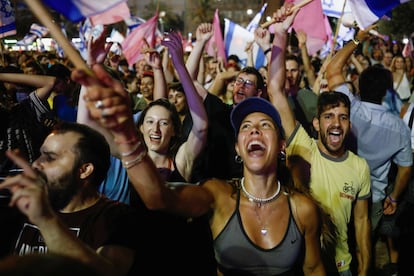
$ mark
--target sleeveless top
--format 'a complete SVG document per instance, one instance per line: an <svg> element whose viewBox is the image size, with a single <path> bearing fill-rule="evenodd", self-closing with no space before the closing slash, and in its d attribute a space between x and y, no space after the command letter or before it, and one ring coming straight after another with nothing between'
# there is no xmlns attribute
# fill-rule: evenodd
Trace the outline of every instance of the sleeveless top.
<svg viewBox="0 0 414 276"><path fill-rule="evenodd" d="M404 101L409 99L411 95L411 90L410 83L407 77L407 73L403 73L402 79L399 81L394 81L394 88L402 100Z"/></svg>
<svg viewBox="0 0 414 276"><path fill-rule="evenodd" d="M238 190L236 208L223 230L214 241L214 247L216 259L220 270L226 275L294 275L293 269L300 257L301 252L304 253L304 239L298 228L291 211L290 198L288 200L290 217L288 227L284 237L280 243L271 249L263 249L252 242L245 231L242 223L239 209L240 197L240 190Z"/></svg>

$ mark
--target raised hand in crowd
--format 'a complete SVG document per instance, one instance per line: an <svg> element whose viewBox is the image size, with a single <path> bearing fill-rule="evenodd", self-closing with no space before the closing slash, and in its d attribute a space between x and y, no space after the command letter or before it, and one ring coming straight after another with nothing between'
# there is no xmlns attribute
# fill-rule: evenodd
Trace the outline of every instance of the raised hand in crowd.
<svg viewBox="0 0 414 276"><path fill-rule="evenodd" d="M97 38L92 37L88 40L87 47L88 51L87 64L91 66L92 65L97 63L99 64L103 64L109 52L111 47L113 44L113 42L106 43L107 32L107 28L105 26L103 30Z"/></svg>

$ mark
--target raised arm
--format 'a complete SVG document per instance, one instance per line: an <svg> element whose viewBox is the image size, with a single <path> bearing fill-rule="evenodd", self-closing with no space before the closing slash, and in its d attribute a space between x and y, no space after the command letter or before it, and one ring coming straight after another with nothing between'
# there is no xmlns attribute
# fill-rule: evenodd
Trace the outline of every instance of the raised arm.
<svg viewBox="0 0 414 276"><path fill-rule="evenodd" d="M253 67L254 67L253 52L253 47L254 41L248 41L246 44L244 52L245 51L247 55L247 61L246 66Z"/></svg>
<svg viewBox="0 0 414 276"><path fill-rule="evenodd" d="M178 189L173 190L166 187L159 174L151 158L146 155L145 148L139 138L133 119L129 96L121 83L111 78L99 64L92 67L98 81L81 70L75 70L72 74L72 78L87 87L86 104L91 117L111 132L122 156L122 162L127 171L129 179L145 204L150 209L159 209L187 216L198 216L205 213L209 210L213 200L211 193L200 186L193 185ZM96 102L105 98L108 102L104 110L96 107Z"/></svg>
<svg viewBox="0 0 414 276"><path fill-rule="evenodd" d="M0 73L0 81L7 82L24 85L30 86L36 88L36 95L42 100L47 100L53 90L56 81L56 77L43 75L34 75L19 73Z"/></svg>
<svg viewBox="0 0 414 276"><path fill-rule="evenodd" d="M204 48L207 42L212 36L214 32L213 27L211 23L202 23L197 27L196 34L196 41L192 50L187 60L186 65L188 71L190 76L194 81L198 80L198 75L200 66L203 62L202 57L204 50ZM198 92L203 99L207 96L208 91L205 89L198 89Z"/></svg>
<svg viewBox="0 0 414 276"><path fill-rule="evenodd" d="M364 31L360 30L357 34L355 39L348 43L341 49L336 53L327 66L326 75L328 81L328 85L330 90L334 90L338 86L342 84L346 81L344 75L342 74L342 70L350 56L353 54L354 50L358 47L359 43L367 38L368 31Z"/></svg>
<svg viewBox="0 0 414 276"><path fill-rule="evenodd" d="M175 68L178 74L186 96L188 106L193 122L192 128L186 142L182 145L178 151L175 159L177 167L179 171L188 182L190 180L194 162L205 146L207 138L208 119L202 100L195 87L192 79L185 65L183 57L183 50L181 40L177 33L172 32L162 41L163 45L167 46L172 55L172 60Z"/></svg>
<svg viewBox="0 0 414 276"><path fill-rule="evenodd" d="M153 69L154 75L154 82L153 99L156 100L160 98L167 98L168 94L167 89L167 85L162 64L161 58L159 52L154 49L149 48L149 46L147 42L146 44L146 48L141 51L144 53L145 60L148 65Z"/></svg>
<svg viewBox="0 0 414 276"><path fill-rule="evenodd" d="M316 79L315 75L315 71L310 61L310 59L306 44L307 38L307 36L305 32L301 30L296 30L296 35L298 39L299 44L299 48L301 52L301 57L303 62L304 68L309 84L311 88L314 84Z"/></svg>
<svg viewBox="0 0 414 276"><path fill-rule="evenodd" d="M271 63L270 62L271 56L271 48L272 48L270 31L266 28L263 28L259 27L254 31L254 40L262 50L266 56L267 64Z"/></svg>
<svg viewBox="0 0 414 276"><path fill-rule="evenodd" d="M165 47L161 52L162 60L162 66L166 82L169 83L173 82L174 78L174 72L171 65L170 60L168 48Z"/></svg>
<svg viewBox="0 0 414 276"><path fill-rule="evenodd" d="M225 88L226 81L231 79L235 77L239 74L240 71L230 71L226 70L217 74L217 75L208 91L213 94L217 96L221 95L220 94Z"/></svg>
<svg viewBox="0 0 414 276"><path fill-rule="evenodd" d="M327 81L325 76L326 74L326 68L330 61L331 57L331 55L328 55L323 62L321 66L316 79L312 87L312 91L317 95L319 95L322 91L327 89Z"/></svg>
<svg viewBox="0 0 414 276"><path fill-rule="evenodd" d="M78 103L77 119L77 123L84 124L98 131L103 135L110 146L111 152L112 155L120 158L117 146L114 144L113 137L110 131L103 127L97 122L90 117L89 111L87 107L85 98L87 92L86 87L82 85L80 91ZM106 28L100 35L100 36L95 39L92 36L88 42L88 55L87 62L90 67L96 64L103 64L106 58L110 48L112 44L106 45ZM102 105L104 104L102 100Z"/></svg>
<svg viewBox="0 0 414 276"><path fill-rule="evenodd" d="M269 66L269 72L268 91L270 100L279 112L282 124L285 131L286 138L290 137L296 126L296 120L293 111L292 111L288 102L287 96L284 91L286 69L285 62L285 56L287 41L287 31L292 24L297 11L290 15L286 15L290 12L290 6L282 6L274 15L275 20L279 23L274 23L275 34L272 46L271 60Z"/></svg>

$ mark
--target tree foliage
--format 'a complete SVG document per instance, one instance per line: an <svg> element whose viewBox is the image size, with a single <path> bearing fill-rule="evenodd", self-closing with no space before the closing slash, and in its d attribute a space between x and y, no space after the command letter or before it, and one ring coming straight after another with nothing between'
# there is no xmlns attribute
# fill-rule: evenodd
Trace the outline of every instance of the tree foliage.
<svg viewBox="0 0 414 276"><path fill-rule="evenodd" d="M159 29L161 30L170 31L168 30L182 31L184 27L184 22L181 15L174 13L172 8L167 3L158 1L151 1L145 8L144 19L148 19L154 16L158 8L159 14L162 10L166 14L162 17L159 16Z"/></svg>
<svg viewBox="0 0 414 276"><path fill-rule="evenodd" d="M414 31L414 2L409 2L398 6L393 10L391 20L388 21L382 20L379 25L379 29L381 33L388 35L393 39L400 40L405 37L409 37Z"/></svg>
<svg viewBox="0 0 414 276"><path fill-rule="evenodd" d="M192 25L196 26L201 23L204 22L211 22L215 11L210 0L199 0L197 5L193 8L192 12L193 16L192 21Z"/></svg>

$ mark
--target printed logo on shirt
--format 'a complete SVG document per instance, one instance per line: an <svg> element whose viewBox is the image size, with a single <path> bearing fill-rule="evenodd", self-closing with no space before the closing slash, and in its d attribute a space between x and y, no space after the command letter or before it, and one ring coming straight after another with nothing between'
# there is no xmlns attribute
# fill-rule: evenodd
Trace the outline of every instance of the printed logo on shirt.
<svg viewBox="0 0 414 276"><path fill-rule="evenodd" d="M339 262L338 260L336 264L337 268L339 268L345 265L345 261L343 260L339 260Z"/></svg>
<svg viewBox="0 0 414 276"><path fill-rule="evenodd" d="M343 192L340 192L340 197L344 198L349 199L352 201L356 200L355 199L355 196L356 192L352 182L350 183L345 182L343 188Z"/></svg>
<svg viewBox="0 0 414 276"><path fill-rule="evenodd" d="M29 223L25 223L22 228L18 237L15 247L14 252L20 256L30 254L46 254L48 250L43 238L37 226ZM70 228L69 230L73 232L77 236L79 235L80 229L78 228Z"/></svg>

